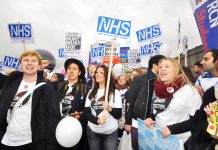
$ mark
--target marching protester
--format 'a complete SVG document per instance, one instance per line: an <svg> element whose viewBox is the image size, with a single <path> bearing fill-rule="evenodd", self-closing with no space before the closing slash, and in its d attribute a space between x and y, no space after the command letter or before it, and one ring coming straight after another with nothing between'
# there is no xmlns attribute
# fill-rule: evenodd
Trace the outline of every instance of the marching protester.
<svg viewBox="0 0 218 150"><path fill-rule="evenodd" d="M95 83L93 89L89 91L88 95L87 96L85 107L85 114L88 120L87 134L89 145L90 150L116 150L117 148L118 132L118 119L121 117L122 113L122 102L121 97L119 91L115 89L115 85L112 75L110 78L108 96L108 101L105 101L105 97L106 89L108 74L109 68L103 65L99 65L101 66L98 66L94 77Z"/></svg>
<svg viewBox="0 0 218 150"><path fill-rule="evenodd" d="M162 136L165 138L172 134L180 139L184 144L191 135L191 132L186 132L178 134L178 132L183 128L176 125L179 123L190 119L190 116L194 116L196 110L200 108L202 101L200 96L197 90L193 87L188 79L185 75L181 68L180 64L175 59L171 58L165 58L160 61L159 66L159 75L157 79L154 83L155 95L156 97L152 104L152 113L151 118L144 119L145 125L150 128L155 125L162 130Z"/></svg>
<svg viewBox="0 0 218 150"><path fill-rule="evenodd" d="M38 53L34 51L27 50L21 54L19 61L22 72L15 71L7 76L0 74L0 89L2 89L2 93L0 99L0 136L1 144L0 149L3 150L58 150L58 144L55 137L55 130L57 125L60 120L60 113L59 104L54 87L52 85L44 83L43 72L37 70L41 67L41 57Z"/></svg>
<svg viewBox="0 0 218 150"><path fill-rule="evenodd" d="M192 69L194 74L196 78L197 79L203 72L204 74L203 64L202 66L201 61L197 61L199 62L194 63L193 69Z"/></svg>
<svg viewBox="0 0 218 150"><path fill-rule="evenodd" d="M83 63L76 59L72 58L65 60L64 67L65 68L67 75L67 81L62 81L64 80L55 83L58 95L59 100L61 100L61 109L62 115L63 117L69 115L78 118L82 126L83 130L82 137L78 144L75 146L71 148L67 148L61 147L61 150L69 149L72 150L87 150L88 148L87 140L86 135L86 131L87 121L84 116L83 113L87 91L85 73L85 68L83 64Z"/></svg>
<svg viewBox="0 0 218 150"><path fill-rule="evenodd" d="M90 88L91 90L94 85L94 76L96 69L97 66L93 64L90 64L87 69L88 71L89 76L90 74L90 78L87 83L88 90L89 92Z"/></svg>
<svg viewBox="0 0 218 150"><path fill-rule="evenodd" d="M176 128L179 129L177 133L181 133L189 131L191 131L192 134L190 138L186 141L185 145L185 149L190 150L205 150L205 149L209 150L213 150L218 143L218 137L213 135L210 135L207 131L207 129L209 124L208 120L209 122L208 116L209 117L207 109L211 107L207 107L210 103L217 102L218 96L218 82L216 82L215 85L206 90L203 96L202 104L199 110L197 110L194 116L191 116L191 118L189 120L181 122L176 125ZM218 60L216 63L216 69L218 69ZM216 112L217 108L217 107L214 107Z"/></svg>
<svg viewBox="0 0 218 150"><path fill-rule="evenodd" d="M190 82L194 85L195 83L195 79L191 71L188 67L184 67L183 65L182 69L185 74Z"/></svg>
<svg viewBox="0 0 218 150"><path fill-rule="evenodd" d="M63 81L65 77L64 76L63 74L59 73L55 73L50 77L52 78L48 81L51 82Z"/></svg>
<svg viewBox="0 0 218 150"><path fill-rule="evenodd" d="M204 150L206 149L211 150L215 149L215 145L218 144L218 136L211 135L207 132L208 124L208 117L205 111L205 107L209 104L217 101L218 99L218 81L217 83L206 91L203 97L203 99L201 107L190 120L190 122L184 122L185 124L191 123L190 129L189 126L186 125L186 127L184 126L186 129L187 130L191 130L192 135L186 143L185 146L187 150ZM217 107L216 110L217 112Z"/></svg>
<svg viewBox="0 0 218 150"><path fill-rule="evenodd" d="M160 60L165 57L162 55L157 55L150 58L148 64L148 68L147 73L139 76L135 77L128 90L126 93L125 97L127 102L127 106L125 122L125 129L127 132L131 132L132 144L134 150L138 150L138 129L137 118L144 119L150 116L151 106L154 88L153 84L157 77L158 73L158 64Z"/></svg>
<svg viewBox="0 0 218 150"><path fill-rule="evenodd" d="M122 115L120 119L118 121L119 125L118 132L118 137L122 137L123 132L125 128L124 127L125 121L126 107L126 103L125 94L129 87L129 80L125 74L121 75L120 75L117 80L116 89L119 90L121 96L122 102Z"/></svg>
<svg viewBox="0 0 218 150"><path fill-rule="evenodd" d="M144 72L140 69L134 69L131 73L131 83L133 80L135 76L136 78L136 76L144 74Z"/></svg>
<svg viewBox="0 0 218 150"><path fill-rule="evenodd" d="M203 66L205 73L204 72L201 76L200 75L196 81L195 86L198 90L201 96L203 96L204 92L212 86L218 81L218 71L216 67L218 64L216 63L218 60L218 49L213 49L205 53L203 60L202 59L201 63Z"/></svg>

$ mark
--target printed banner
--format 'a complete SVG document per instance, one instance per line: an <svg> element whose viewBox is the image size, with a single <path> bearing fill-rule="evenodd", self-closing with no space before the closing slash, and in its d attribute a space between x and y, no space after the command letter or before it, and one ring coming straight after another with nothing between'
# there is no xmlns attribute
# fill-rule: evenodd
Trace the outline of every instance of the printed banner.
<svg viewBox="0 0 218 150"><path fill-rule="evenodd" d="M0 62L0 72L3 72L4 70L3 62Z"/></svg>
<svg viewBox="0 0 218 150"><path fill-rule="evenodd" d="M9 56L5 56L4 58L4 62L3 63L4 67L12 68L20 70L21 69L19 63L19 59L14 57Z"/></svg>
<svg viewBox="0 0 218 150"><path fill-rule="evenodd" d="M218 1L216 0L190 0L192 7L194 11L194 14L198 27L201 38L204 48L205 52L209 51L211 49L218 48L218 7Z"/></svg>
<svg viewBox="0 0 218 150"><path fill-rule="evenodd" d="M58 50L58 54L59 58L64 58L65 56L64 48L59 48Z"/></svg>
<svg viewBox="0 0 218 150"><path fill-rule="evenodd" d="M101 64L103 62L103 58L104 54L105 43L96 43L98 42L95 43L91 45L90 57L90 61L89 65L90 63L93 64Z"/></svg>
<svg viewBox="0 0 218 150"><path fill-rule="evenodd" d="M182 41L183 47L183 54L186 54L188 50L188 40L187 36L184 36Z"/></svg>
<svg viewBox="0 0 218 150"><path fill-rule="evenodd" d="M10 33L11 42L14 43L34 43L33 33L31 24L8 24L9 33Z"/></svg>
<svg viewBox="0 0 218 150"><path fill-rule="evenodd" d="M140 54L138 50L130 50L128 53L128 64L130 68L137 68L141 67L141 61Z"/></svg>
<svg viewBox="0 0 218 150"><path fill-rule="evenodd" d="M139 43L141 43L148 40L155 38L162 36L161 35L160 25L158 24L151 26L141 30L137 31L136 32L137 38Z"/></svg>
<svg viewBox="0 0 218 150"><path fill-rule="evenodd" d="M154 127L151 129L147 128L144 124L144 121L140 119L137 119L138 123L138 134L139 150L178 150L182 149L183 146L182 141L175 137L171 135L170 135L165 139L163 139L161 132L161 130L155 127Z"/></svg>
<svg viewBox="0 0 218 150"><path fill-rule="evenodd" d="M69 58L70 57L76 58L80 58L81 50L81 34L79 33L66 33L65 40L65 57Z"/></svg>
<svg viewBox="0 0 218 150"><path fill-rule="evenodd" d="M97 28L97 39L100 40L104 40L109 41L113 38L116 38L119 43L123 40L123 41L130 40L131 25L131 21L116 19L108 17L100 16L98 17ZM118 40L120 39L121 41Z"/></svg>
<svg viewBox="0 0 218 150"><path fill-rule="evenodd" d="M148 56L154 53L155 51L156 54L159 53L160 49L160 43L158 40L157 42L153 42L149 44L147 44L143 46L140 47L140 55L143 56Z"/></svg>
<svg viewBox="0 0 218 150"><path fill-rule="evenodd" d="M128 52L130 48L128 47L120 47L120 61L119 62L123 64L126 63L128 63Z"/></svg>
<svg viewBox="0 0 218 150"><path fill-rule="evenodd" d="M105 43L104 53L103 62L104 64L108 64L110 63L110 59L112 44L111 42L106 42L108 43ZM112 51L113 53L112 64L117 64L119 63L120 47L119 43L113 43L113 51Z"/></svg>
<svg viewBox="0 0 218 150"><path fill-rule="evenodd" d="M137 31L136 30L136 34L138 41L140 47L139 50L141 56L145 56L152 55L152 53L155 54L153 53L158 53L160 49L160 44L159 40L161 35L160 25L158 24L151 26L141 30Z"/></svg>

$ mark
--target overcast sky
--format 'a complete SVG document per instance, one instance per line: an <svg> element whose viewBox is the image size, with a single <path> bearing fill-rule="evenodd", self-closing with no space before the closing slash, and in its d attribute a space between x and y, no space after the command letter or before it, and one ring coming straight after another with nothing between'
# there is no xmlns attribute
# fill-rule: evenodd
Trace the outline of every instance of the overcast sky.
<svg viewBox="0 0 218 150"><path fill-rule="evenodd" d="M0 61L3 61L4 56L7 55L18 57L23 51L23 44L12 44L9 37L8 26L9 23L32 23L35 44L26 44L27 49L46 49L53 53L57 60L58 49L65 47L65 32L78 32L82 33L82 56L86 63L88 59L87 53L90 49L90 44L96 42L95 37L97 25L97 20L98 16L103 16L125 20L132 20L131 39L131 49L138 48L137 40L135 35L135 31L159 23L161 28L162 36L162 42L168 45L168 46L171 51L171 56L174 57L177 55L176 51L177 47L178 31L178 21L180 16L181 24L181 38L185 35L188 37L188 45L190 49L201 44L201 41L189 0L113 0L18 0L1 0L0 11L1 16L0 17ZM58 66L62 65L60 62Z"/></svg>

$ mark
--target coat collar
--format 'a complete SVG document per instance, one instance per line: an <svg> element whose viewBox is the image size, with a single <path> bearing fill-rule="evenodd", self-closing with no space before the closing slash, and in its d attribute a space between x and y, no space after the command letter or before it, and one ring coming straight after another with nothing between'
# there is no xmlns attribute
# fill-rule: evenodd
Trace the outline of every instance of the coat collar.
<svg viewBox="0 0 218 150"><path fill-rule="evenodd" d="M10 99L13 99L13 95L14 97L16 93L23 78L23 73L21 72L14 72L16 73L12 74L12 77L16 79L16 82L11 84L14 86L12 86L14 90L12 90L12 98ZM39 87L38 89L34 90L32 100L32 113L35 110L39 97L41 93L40 91L41 91ZM44 81L43 75L43 71L38 71L37 74L37 79L36 84L37 84Z"/></svg>
<svg viewBox="0 0 218 150"><path fill-rule="evenodd" d="M147 70L147 74L150 78L155 80L157 77L151 70Z"/></svg>

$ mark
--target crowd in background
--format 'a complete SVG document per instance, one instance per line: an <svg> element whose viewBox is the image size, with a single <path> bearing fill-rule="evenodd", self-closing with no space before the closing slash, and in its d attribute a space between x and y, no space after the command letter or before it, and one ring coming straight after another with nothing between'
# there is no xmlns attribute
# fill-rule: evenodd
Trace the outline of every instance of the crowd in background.
<svg viewBox="0 0 218 150"><path fill-rule="evenodd" d="M86 69L81 61L73 58L67 59L64 64L66 76L60 73L56 73L46 74L41 67L41 57L37 52L26 50L20 57L20 64L22 72L11 70L6 75L0 74L0 138L1 142L0 146L0 150L97 150L116 150L120 139L124 131L131 133L132 144L133 150L138 150L138 129L137 118L144 120L144 124L151 129L154 125L161 129L163 138L167 138L170 135L174 135L182 141L184 146L182 149L195 150L213 149L217 142L218 136L212 136L206 131L208 124L206 112L204 110L205 106L218 99L218 95L216 87L218 92L218 49L213 49L205 54L201 61L195 63L192 69L180 65L177 60L159 55L152 56L149 60L147 70L134 69L130 72L124 72L122 67L116 74L112 72L108 79L109 70L108 66L91 64ZM66 148L57 143L55 136L55 129L60 119L68 115L72 116L78 119L82 126L82 137L78 144L70 148ZM25 94L34 87L34 90L29 95ZM35 86L43 82L47 83L36 88ZM107 92L107 82L109 82L108 93ZM21 98L26 95L28 96L21 101Z"/></svg>

